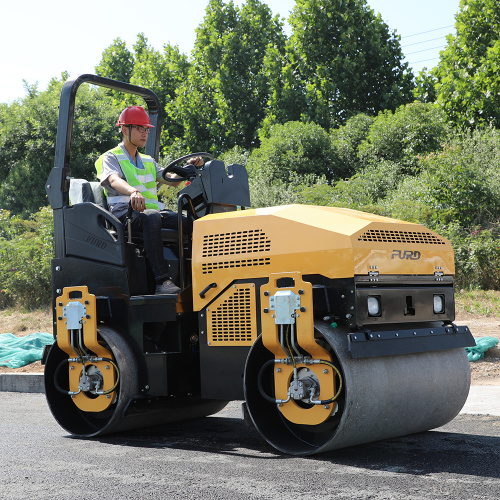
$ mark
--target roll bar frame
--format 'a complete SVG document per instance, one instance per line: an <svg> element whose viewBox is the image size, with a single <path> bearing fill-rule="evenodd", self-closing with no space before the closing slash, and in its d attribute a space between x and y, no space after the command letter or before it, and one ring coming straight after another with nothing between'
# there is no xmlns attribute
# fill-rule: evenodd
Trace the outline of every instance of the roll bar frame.
<svg viewBox="0 0 500 500"><path fill-rule="evenodd" d="M71 175L70 165L71 147L75 107L76 94L81 84L87 83L142 97L147 104L149 117L155 132L149 134L146 146L146 153L158 162L162 119L162 109L159 99L153 91L142 87L90 74L81 74L67 80L64 84L61 92L55 153L55 161L45 187L49 202L53 210L54 220L54 232L55 254L56 258L65 257L65 248L63 208L69 206L69 186Z"/></svg>

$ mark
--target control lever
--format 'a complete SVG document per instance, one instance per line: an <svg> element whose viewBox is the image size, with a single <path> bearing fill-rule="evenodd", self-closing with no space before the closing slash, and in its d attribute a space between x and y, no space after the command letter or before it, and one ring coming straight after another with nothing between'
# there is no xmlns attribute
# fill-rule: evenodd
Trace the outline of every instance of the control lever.
<svg viewBox="0 0 500 500"><path fill-rule="evenodd" d="M133 210L132 205L130 200L126 216L126 220L128 235L128 243L132 243L132 238L131 217Z"/></svg>

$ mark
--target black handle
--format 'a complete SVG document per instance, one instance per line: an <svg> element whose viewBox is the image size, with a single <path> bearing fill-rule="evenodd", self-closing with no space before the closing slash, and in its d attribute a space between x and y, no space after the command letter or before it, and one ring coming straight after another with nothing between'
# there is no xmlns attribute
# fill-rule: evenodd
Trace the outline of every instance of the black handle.
<svg viewBox="0 0 500 500"><path fill-rule="evenodd" d="M217 284L216 283L212 283L208 285L199 293L200 298L205 298L205 295L208 290L212 288L216 288L217 286Z"/></svg>
<svg viewBox="0 0 500 500"><path fill-rule="evenodd" d="M132 215L133 209L131 202L130 200L128 207L128 210L126 216L126 217L128 221L130 220Z"/></svg>
<svg viewBox="0 0 500 500"><path fill-rule="evenodd" d="M128 234L128 243L132 243L132 234L131 218L133 210L132 204L130 200L126 217L127 228Z"/></svg>

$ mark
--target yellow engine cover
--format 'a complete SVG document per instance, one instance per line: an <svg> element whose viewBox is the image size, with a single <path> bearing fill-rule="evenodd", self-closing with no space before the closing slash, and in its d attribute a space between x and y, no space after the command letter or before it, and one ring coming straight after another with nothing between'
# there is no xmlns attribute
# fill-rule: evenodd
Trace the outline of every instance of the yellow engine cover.
<svg viewBox="0 0 500 500"><path fill-rule="evenodd" d="M450 242L421 225L342 208L301 205L284 206L231 212L206 216L194 222L192 267L193 271L193 310L201 310L215 298L221 290L230 285L234 280L267 277L272 273L297 271L304 275L319 274L331 279L365 275L374 270L386 275L432 275L437 271L447 275L454 275L454 256ZM217 285L206 291L201 298L200 293L211 284Z"/></svg>

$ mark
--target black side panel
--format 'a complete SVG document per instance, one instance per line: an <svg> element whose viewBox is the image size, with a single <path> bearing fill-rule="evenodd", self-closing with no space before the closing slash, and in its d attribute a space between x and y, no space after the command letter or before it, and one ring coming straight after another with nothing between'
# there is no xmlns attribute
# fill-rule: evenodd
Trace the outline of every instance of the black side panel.
<svg viewBox="0 0 500 500"><path fill-rule="evenodd" d="M200 339L201 390L201 397L205 399L236 400L244 400L243 383L244 369L249 350L251 346L238 346L230 347L222 346L212 347L207 345L206 340L202 335Z"/></svg>
<svg viewBox="0 0 500 500"><path fill-rule="evenodd" d="M116 266L76 258L52 259L52 275L53 297L58 297L64 287L79 286L87 286L90 293L99 296L118 297L130 295L127 270Z"/></svg>
<svg viewBox="0 0 500 500"><path fill-rule="evenodd" d="M175 396L175 397L192 395L193 393L198 392L199 384L199 372L198 355L193 353L155 353L144 355L148 371L148 386L149 384L148 396Z"/></svg>
<svg viewBox="0 0 500 500"><path fill-rule="evenodd" d="M101 207L92 203L83 203L63 208L64 217L66 252L67 256L81 257L101 262L122 266L126 266L126 257L125 242L123 234L123 227L117 219Z"/></svg>

